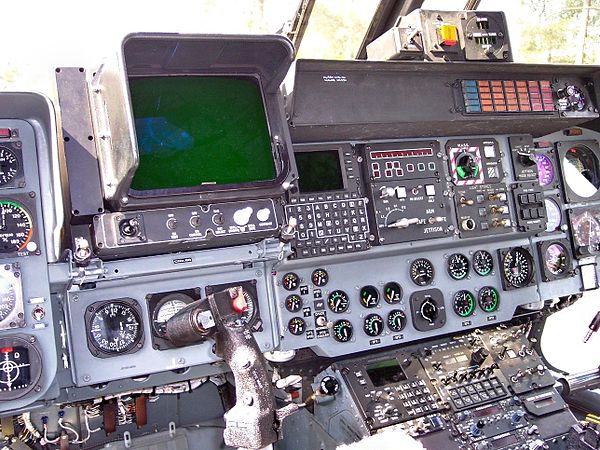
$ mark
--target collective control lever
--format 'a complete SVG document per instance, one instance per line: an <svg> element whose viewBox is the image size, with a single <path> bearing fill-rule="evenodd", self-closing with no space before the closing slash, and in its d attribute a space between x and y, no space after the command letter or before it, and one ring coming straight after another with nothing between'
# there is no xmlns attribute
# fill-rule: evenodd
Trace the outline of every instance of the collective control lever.
<svg viewBox="0 0 600 450"><path fill-rule="evenodd" d="M260 449L281 439L281 423L284 418L296 411L298 407L293 404L278 410L275 407L275 398L267 371L266 362L247 324L241 320L240 316L248 307L241 287L234 287L191 303L167 321L165 337L175 346L182 346L201 342L209 338L213 339L216 345L215 352L229 365L234 376L236 388L236 404L224 414L226 426L224 432L224 440L226 445L238 448Z"/></svg>

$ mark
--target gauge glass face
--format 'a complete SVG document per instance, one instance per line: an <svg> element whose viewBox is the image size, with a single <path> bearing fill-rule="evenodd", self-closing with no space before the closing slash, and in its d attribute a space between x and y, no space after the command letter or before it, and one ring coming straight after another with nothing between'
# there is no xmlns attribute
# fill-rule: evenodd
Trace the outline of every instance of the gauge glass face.
<svg viewBox="0 0 600 450"><path fill-rule="evenodd" d="M333 333L334 339L340 342L347 342L351 340L353 333L353 327L350 321L345 319L343 319L335 322L333 326Z"/></svg>
<svg viewBox="0 0 600 450"><path fill-rule="evenodd" d="M455 313L461 317L467 317L474 313L475 305L475 300L473 294L465 290L461 290L456 293L453 298L453 306Z"/></svg>
<svg viewBox="0 0 600 450"><path fill-rule="evenodd" d="M536 160L538 171L538 179L540 186L544 187L549 185L553 183L555 176L555 171L554 167L550 158L547 154L541 153L536 155Z"/></svg>
<svg viewBox="0 0 600 450"><path fill-rule="evenodd" d="M0 276L0 322L4 321L13 311L16 305L17 298L17 294L15 289L15 285L8 279L4 276Z"/></svg>
<svg viewBox="0 0 600 450"><path fill-rule="evenodd" d="M549 245L544 253L544 263L548 271L554 275L559 276L565 274L568 269L568 262L569 258L566 247L559 243L554 243Z"/></svg>
<svg viewBox="0 0 600 450"><path fill-rule="evenodd" d="M0 186L4 185L8 183L14 179L18 172L19 166L19 162L15 154L9 149L0 145Z"/></svg>
<svg viewBox="0 0 600 450"><path fill-rule="evenodd" d="M31 218L29 214L22 206L15 202L9 201L0 201L0 253L7 253L16 252L24 250L31 239L33 232L33 226Z"/></svg>
<svg viewBox="0 0 600 450"><path fill-rule="evenodd" d="M493 312L497 310L499 305L499 295L496 289L492 287L483 287L479 292L478 302L480 307L484 312L489 313Z"/></svg>
<svg viewBox="0 0 600 450"><path fill-rule="evenodd" d="M99 307L92 315L90 326L90 335L92 344L100 351L111 354L118 354L127 352L134 348L140 340L142 334L141 327L141 322L138 313L134 310L132 306L122 302L110 302Z"/></svg>
<svg viewBox="0 0 600 450"><path fill-rule="evenodd" d="M169 296L171 297L162 299L154 311L153 324L154 329L158 334L163 335L166 330L166 322L177 313L187 306L193 299L186 297L190 300L186 302L186 301L176 296Z"/></svg>
<svg viewBox="0 0 600 450"><path fill-rule="evenodd" d="M573 217L571 221L572 225L572 230L576 245L579 247L586 248L592 253L600 251L600 224L590 211L585 211Z"/></svg>
<svg viewBox="0 0 600 450"><path fill-rule="evenodd" d="M285 274L282 280L282 284L285 290L291 291L297 289L300 281L298 275L294 273L290 272L290 273Z"/></svg>
<svg viewBox="0 0 600 450"><path fill-rule="evenodd" d="M478 250L473 256L473 266L474 270L477 274L481 276L485 276L489 275L492 271L494 266L493 258L490 252L483 250Z"/></svg>
<svg viewBox="0 0 600 450"><path fill-rule="evenodd" d="M433 281L434 275L434 268L431 262L425 258L421 258L414 261L413 262L410 267L410 276L414 283L420 286L424 286L428 285Z"/></svg>
<svg viewBox="0 0 600 450"><path fill-rule="evenodd" d="M343 291L339 290L334 290L336 291L331 292L328 298L328 306L331 311L336 313L340 313L344 312L348 309L349 305L349 298L347 294Z"/></svg>
<svg viewBox="0 0 600 450"><path fill-rule="evenodd" d="M293 295L288 296L285 301L285 305L286 309L290 312L295 312L299 311L302 307L303 303L302 298L297 295L293 294Z"/></svg>
<svg viewBox="0 0 600 450"><path fill-rule="evenodd" d="M317 269L312 272L312 274L311 278L314 285L320 287L324 286L328 283L329 279L328 272L323 269Z"/></svg>
<svg viewBox="0 0 600 450"><path fill-rule="evenodd" d="M371 308L376 307L379 302L379 293L377 289L373 286L366 286L361 288L360 295L360 299L361 305L367 308Z"/></svg>
<svg viewBox="0 0 600 450"><path fill-rule="evenodd" d="M395 332L399 332L405 327L406 323L406 317L405 313L401 310L395 309L397 310L393 310L388 314L387 321L388 328Z"/></svg>
<svg viewBox="0 0 600 450"><path fill-rule="evenodd" d="M517 247L508 251L504 257L503 264L503 273L506 281L509 285L517 288L527 286L531 281L533 277L533 261L529 252L521 248Z"/></svg>
<svg viewBox="0 0 600 450"><path fill-rule="evenodd" d="M24 389L28 387L31 381L30 370L31 366L29 358L29 350L24 347L17 346L13 347L0 348L0 392L10 391Z"/></svg>
<svg viewBox="0 0 600 450"><path fill-rule="evenodd" d="M553 232L560 228L562 220L562 216L560 208L558 204L553 200L547 197L544 201L547 215L547 222L545 232Z"/></svg>
<svg viewBox="0 0 600 450"><path fill-rule="evenodd" d="M450 256L448 260L448 272L451 277L456 280L460 280L466 278L469 272L469 261L467 257L462 254L457 253Z"/></svg>
<svg viewBox="0 0 600 450"><path fill-rule="evenodd" d="M384 324L383 318L377 314L370 314L365 318L364 323L364 330L367 335L373 337L380 335L383 332Z"/></svg>
<svg viewBox="0 0 600 450"><path fill-rule="evenodd" d="M577 146L568 150L562 161L564 173L564 179L571 190L578 196L584 198L592 197L597 192L600 187L600 173L598 160L594 153L588 148L584 146Z"/></svg>
<svg viewBox="0 0 600 450"><path fill-rule="evenodd" d="M298 317L293 317L288 323L288 329L290 333L297 336L303 334L306 328L306 324L304 320L302 318Z"/></svg>
<svg viewBox="0 0 600 450"><path fill-rule="evenodd" d="M394 282L390 282L385 284L384 289L384 297L386 302L390 304L395 304L400 302L402 297L402 288L398 283Z"/></svg>

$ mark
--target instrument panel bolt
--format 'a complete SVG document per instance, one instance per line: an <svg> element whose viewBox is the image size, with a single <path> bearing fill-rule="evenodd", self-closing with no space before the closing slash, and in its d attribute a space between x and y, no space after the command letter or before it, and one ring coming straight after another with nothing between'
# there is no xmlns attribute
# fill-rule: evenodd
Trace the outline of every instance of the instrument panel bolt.
<svg viewBox="0 0 600 450"><path fill-rule="evenodd" d="M92 381L91 380L91 376L89 375L84 375L83 377L83 381L86 382Z"/></svg>

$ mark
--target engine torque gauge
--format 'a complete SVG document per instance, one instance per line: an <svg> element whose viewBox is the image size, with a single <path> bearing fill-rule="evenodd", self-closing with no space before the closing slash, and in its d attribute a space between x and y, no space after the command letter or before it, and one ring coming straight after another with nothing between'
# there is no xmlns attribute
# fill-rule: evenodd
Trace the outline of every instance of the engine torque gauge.
<svg viewBox="0 0 600 450"><path fill-rule="evenodd" d="M365 318L363 328L365 332L368 336L375 337L379 335L383 332L384 324L383 318L377 314L370 314Z"/></svg>
<svg viewBox="0 0 600 450"><path fill-rule="evenodd" d="M0 253L5 253L20 252L27 249L27 245L31 240L33 233L33 223L31 217L22 205L12 201L5 200L0 202Z"/></svg>
<svg viewBox="0 0 600 450"><path fill-rule="evenodd" d="M327 303L329 308L332 312L339 313L345 312L349 306L349 298L347 294L343 291L339 290L335 290L329 294Z"/></svg>
<svg viewBox="0 0 600 450"><path fill-rule="evenodd" d="M457 280L461 280L466 278L469 272L469 262L468 258L464 255L459 253L455 253L450 256L448 260L448 272L451 278Z"/></svg>
<svg viewBox="0 0 600 450"><path fill-rule="evenodd" d="M424 286L429 285L433 281L434 275L434 268L432 263L427 259L423 258L419 258L412 262L410 269L410 276L414 283L419 286Z"/></svg>
<svg viewBox="0 0 600 450"><path fill-rule="evenodd" d="M487 313L491 313L497 310L499 306L499 294L495 288L487 286L480 289L478 296L478 303L480 307L483 311Z"/></svg>
<svg viewBox="0 0 600 450"><path fill-rule="evenodd" d="M342 319L337 321L333 324L333 338L339 342L347 342L351 340L353 333L353 327L350 321L346 319Z"/></svg>
<svg viewBox="0 0 600 450"><path fill-rule="evenodd" d="M88 310L90 314L88 325L88 335L89 341L95 351L93 352L94 356L100 356L99 352L109 356L116 356L134 351L141 347L142 331L142 326L139 312L128 302L120 301L110 301L102 303L97 306L92 305Z"/></svg>
<svg viewBox="0 0 600 450"><path fill-rule="evenodd" d="M532 282L534 273L533 263L533 259L529 251L520 247L515 247L508 250L504 255L502 259L502 272L504 285L505 289L520 288L527 286Z"/></svg>
<svg viewBox="0 0 600 450"><path fill-rule="evenodd" d="M365 286L361 288L360 295L360 302L363 307L368 308L373 308L377 306L379 302L379 293L377 289L373 286Z"/></svg>
<svg viewBox="0 0 600 450"><path fill-rule="evenodd" d="M484 250L480 250L475 252L473 256L473 268L476 273L481 276L486 276L492 272L494 265L492 254Z"/></svg>
<svg viewBox="0 0 600 450"><path fill-rule="evenodd" d="M475 299L472 293L465 290L460 291L456 292L453 298L453 306L455 313L461 317L467 317L474 313L475 305Z"/></svg>
<svg viewBox="0 0 600 450"><path fill-rule="evenodd" d="M387 324L391 331L398 332L405 328L406 322L406 314L401 310L396 309L389 312L387 319Z"/></svg>

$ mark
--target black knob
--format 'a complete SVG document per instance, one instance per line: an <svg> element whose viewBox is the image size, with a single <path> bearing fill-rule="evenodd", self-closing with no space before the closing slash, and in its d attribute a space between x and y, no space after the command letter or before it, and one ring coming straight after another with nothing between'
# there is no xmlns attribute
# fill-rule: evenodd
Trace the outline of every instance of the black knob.
<svg viewBox="0 0 600 450"><path fill-rule="evenodd" d="M533 154L529 152L518 152L518 162L524 166L532 166L536 164L536 161Z"/></svg>
<svg viewBox="0 0 600 450"><path fill-rule="evenodd" d="M330 376L326 376L320 381L319 389L322 394L331 396L336 394L339 390L340 385L336 378Z"/></svg>
<svg viewBox="0 0 600 450"><path fill-rule="evenodd" d="M477 428L482 429L485 425L485 421L483 419L479 419L481 420L478 420L477 425L476 423L477 427Z"/></svg>
<svg viewBox="0 0 600 450"><path fill-rule="evenodd" d="M480 347L473 351L473 352L471 356L471 363L472 365L481 366L489 354L489 353L485 348L481 347Z"/></svg>

